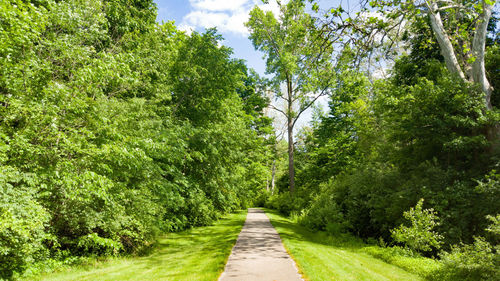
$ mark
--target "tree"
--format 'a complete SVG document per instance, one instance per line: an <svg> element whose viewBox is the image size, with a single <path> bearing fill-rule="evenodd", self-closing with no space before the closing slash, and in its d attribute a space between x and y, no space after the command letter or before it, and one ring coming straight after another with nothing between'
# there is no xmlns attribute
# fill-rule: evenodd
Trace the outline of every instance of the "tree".
<svg viewBox="0 0 500 281"><path fill-rule="evenodd" d="M219 37L214 30L188 36L169 21L160 25L155 22L156 9L153 0L33 1L12 0L0 3L0 280L8 279L49 258L88 255L112 255L135 252L150 244L159 232L174 231L209 223L222 214L249 205L264 186L268 151L265 135L268 122L261 112L267 102L261 92L254 91L254 83L241 60L231 59L231 50L219 44Z"/></svg>
<svg viewBox="0 0 500 281"><path fill-rule="evenodd" d="M317 99L328 92L331 81L331 58L332 50L331 43L324 41L315 26L316 22L310 15L305 13L305 3L301 0L293 0L286 4L282 4L277 0L281 13L276 17L271 11L265 12L257 6L250 13L250 18L246 25L250 30L250 38L255 48L265 53L266 61L266 72L274 74L271 80L271 88L277 100L285 101L285 109L281 109L277 106L271 105L271 107L285 116L287 124L289 168L289 187L291 192L295 190L294 167L294 139L293 132L295 124L303 112L314 104ZM284 83L284 92L280 89Z"/></svg>
<svg viewBox="0 0 500 281"><path fill-rule="evenodd" d="M384 47L393 47L395 43L403 37L414 36L413 34L408 34L408 23L426 22L431 28L449 72L454 73L466 81L479 84L485 95L484 101L486 110L492 110L491 97L493 88L488 78L485 67L485 45L487 40L488 26L496 0L463 1L449 0L425 0L411 1L401 0L379 1L369 1L361 0L361 9L355 13L343 10L340 6L330 12L326 18L329 29L338 34L340 30L350 39L362 49L372 51L376 45L380 46L386 41L391 42Z"/></svg>
<svg viewBox="0 0 500 281"><path fill-rule="evenodd" d="M455 73L463 79L479 84L482 90L485 94L485 105L488 110L492 110L491 99L493 88L488 80L485 69L485 46L487 35L487 28L492 12L496 0L467 1L463 2L457 1L436 1L421 1L416 7L422 9L429 17L432 29L438 42L447 67L450 72ZM447 27L458 24L459 27L452 31L446 30L445 23ZM441 12L446 15L443 18ZM460 58L457 58L457 53ZM452 41L456 42L454 45Z"/></svg>

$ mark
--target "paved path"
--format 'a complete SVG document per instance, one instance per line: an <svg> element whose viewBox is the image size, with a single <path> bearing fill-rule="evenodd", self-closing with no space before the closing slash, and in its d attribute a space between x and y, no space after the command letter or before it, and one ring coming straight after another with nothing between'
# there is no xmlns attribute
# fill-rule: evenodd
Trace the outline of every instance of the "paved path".
<svg viewBox="0 0 500 281"><path fill-rule="evenodd" d="M262 210L250 208L243 228L233 249L225 268L224 273L220 276L219 281L285 281L303 280L298 272L295 264L286 251L283 246L279 235L271 224L269 219Z"/></svg>

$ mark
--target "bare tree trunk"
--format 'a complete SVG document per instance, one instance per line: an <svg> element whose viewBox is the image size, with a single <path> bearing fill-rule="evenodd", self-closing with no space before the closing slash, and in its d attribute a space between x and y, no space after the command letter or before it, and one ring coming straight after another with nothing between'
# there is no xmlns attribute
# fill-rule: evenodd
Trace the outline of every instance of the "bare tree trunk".
<svg viewBox="0 0 500 281"><path fill-rule="evenodd" d="M275 183L276 167L276 159L273 160L272 169L271 186L271 193L273 196L275 188Z"/></svg>
<svg viewBox="0 0 500 281"><path fill-rule="evenodd" d="M459 64L452 44L446 32L442 21L441 16L438 10L438 6L436 1L431 2L433 3L428 4L429 14L432 29L435 34L442 54L445 60L446 65L450 72L458 74L462 79L466 79L464 74Z"/></svg>
<svg viewBox="0 0 500 281"><path fill-rule="evenodd" d="M487 78L485 68L485 47L487 28L492 13L493 5L487 4L485 0L482 1L483 11L477 21L475 28L474 37L472 43L472 54L474 61L472 65L465 65L464 67L471 70L470 77L469 78L471 82L478 83L485 94L485 110L492 110L491 100L491 96L493 89ZM443 25L437 1L433 1L430 3L426 1L429 12L432 30L433 30L440 47L441 53L445 60L446 65L449 71L453 73L457 73L462 79L467 80L467 78L458 62L453 46Z"/></svg>
<svg viewBox="0 0 500 281"><path fill-rule="evenodd" d="M288 146L289 166L289 184L290 192L293 193L295 189L294 170L294 151L293 130L293 121L289 117L288 124Z"/></svg>
<svg viewBox="0 0 500 281"><path fill-rule="evenodd" d="M493 109L491 102L491 96L493 92L493 88L487 79L485 67L485 47L487 31L487 27L492 14L493 5L488 5L486 1L482 1L483 7L483 11L476 23L474 36L472 44L472 54L474 58L474 62L472 64L472 78L473 82L477 83L481 86L481 90L485 93L485 105L487 111ZM497 150L500 144L499 140L500 138L500 124L494 124L487 129L487 139L491 141L493 145L489 148L493 151Z"/></svg>
<svg viewBox="0 0 500 281"><path fill-rule="evenodd" d="M472 78L474 82L479 84L482 90L485 94L485 105L488 111L492 109L491 99L491 95L493 91L493 88L489 82L486 75L485 64L485 47L487 28L490 18L492 13L493 5L488 5L483 1L483 12L477 22L472 45L472 52L475 60L472 66Z"/></svg>
<svg viewBox="0 0 500 281"><path fill-rule="evenodd" d="M291 193L293 193L295 189L295 182L294 175L295 177L294 164L294 148L293 133L294 121L292 111L293 113L293 92L291 79L287 76L287 85L288 101L287 99L288 105L287 127L288 139L288 145L289 167L289 188Z"/></svg>

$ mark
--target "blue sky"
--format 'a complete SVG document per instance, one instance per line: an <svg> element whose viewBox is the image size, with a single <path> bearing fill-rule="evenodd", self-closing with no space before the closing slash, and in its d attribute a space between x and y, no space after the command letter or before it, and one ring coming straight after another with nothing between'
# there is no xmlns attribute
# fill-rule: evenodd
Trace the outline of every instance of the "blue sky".
<svg viewBox="0 0 500 281"><path fill-rule="evenodd" d="M218 31L224 38L222 44L232 48L234 52L233 57L246 60L248 66L255 69L259 74L263 75L265 70L265 62L262 58L263 54L255 50L251 42L248 38L248 32L243 25L251 8L256 4L266 9L276 11L276 5L263 5L260 0L154 0L158 7L158 22L165 21L174 20L178 28L185 30L192 29L201 32L210 27L217 27Z"/></svg>
<svg viewBox="0 0 500 281"><path fill-rule="evenodd" d="M154 0L158 8L158 15L157 22L174 20L178 28L185 30L195 30L202 33L206 28L216 27L225 40L221 44L233 48L234 53L233 57L246 60L248 66L255 69L259 74L263 75L265 70L265 62L262 58L263 54L255 50L251 42L248 38L248 32L243 24L247 21L249 12L256 4L263 9L273 11L276 15L279 10L277 5L274 0L270 0L268 4L263 4L261 0ZM321 5L326 8L338 5L341 0L321 0Z"/></svg>

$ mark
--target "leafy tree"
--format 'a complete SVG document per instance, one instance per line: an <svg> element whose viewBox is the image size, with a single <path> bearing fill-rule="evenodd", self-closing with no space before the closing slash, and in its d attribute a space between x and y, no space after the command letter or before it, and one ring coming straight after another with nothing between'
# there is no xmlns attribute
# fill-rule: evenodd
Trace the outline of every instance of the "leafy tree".
<svg viewBox="0 0 500 281"><path fill-rule="evenodd" d="M448 70L458 76L465 81L478 84L485 95L484 102L484 110L492 110L491 96L494 90L489 80L485 65L486 45L488 34L488 27L496 1L492 0L472 1L397 1L360 1L359 10L355 11L345 11L341 5L331 9L324 17L325 24L331 32L327 33L331 41L338 41L338 36L347 37L343 41L356 46L363 58L378 47L386 48L387 54L398 52L397 48L401 39L420 35L411 34L411 30L405 27L408 23L427 24L432 31ZM312 1L316 7L320 7L316 1Z"/></svg>
<svg viewBox="0 0 500 281"><path fill-rule="evenodd" d="M292 193L295 188L294 146L294 127L298 119L305 110L312 106L317 99L328 92L331 81L331 64L330 57L332 52L330 44L322 44L321 38L315 26L315 20L305 12L305 2L300 0L294 0L284 4L277 3L280 8L280 15L274 15L271 11L265 12L256 6L250 13L250 18L246 25L250 30L250 38L255 48L264 52L267 59L265 72L274 74L272 81L275 97L285 102L285 109L274 106L272 107L285 116L287 124L289 169L289 188ZM281 91L282 84L284 84L285 90ZM295 104L299 104L296 110Z"/></svg>
<svg viewBox="0 0 500 281"><path fill-rule="evenodd" d="M270 130L262 112L267 102L255 88L255 82L241 61L230 58L231 49L217 46L219 37L214 30L188 36L169 22L159 25L155 23L156 10L153 1L5 1L0 4L0 72L0 264L0 279L19 275L36 261L42 262L46 259L73 256L133 253L152 243L158 233L208 224L222 214L251 204L265 185L268 150L266 137Z"/></svg>

